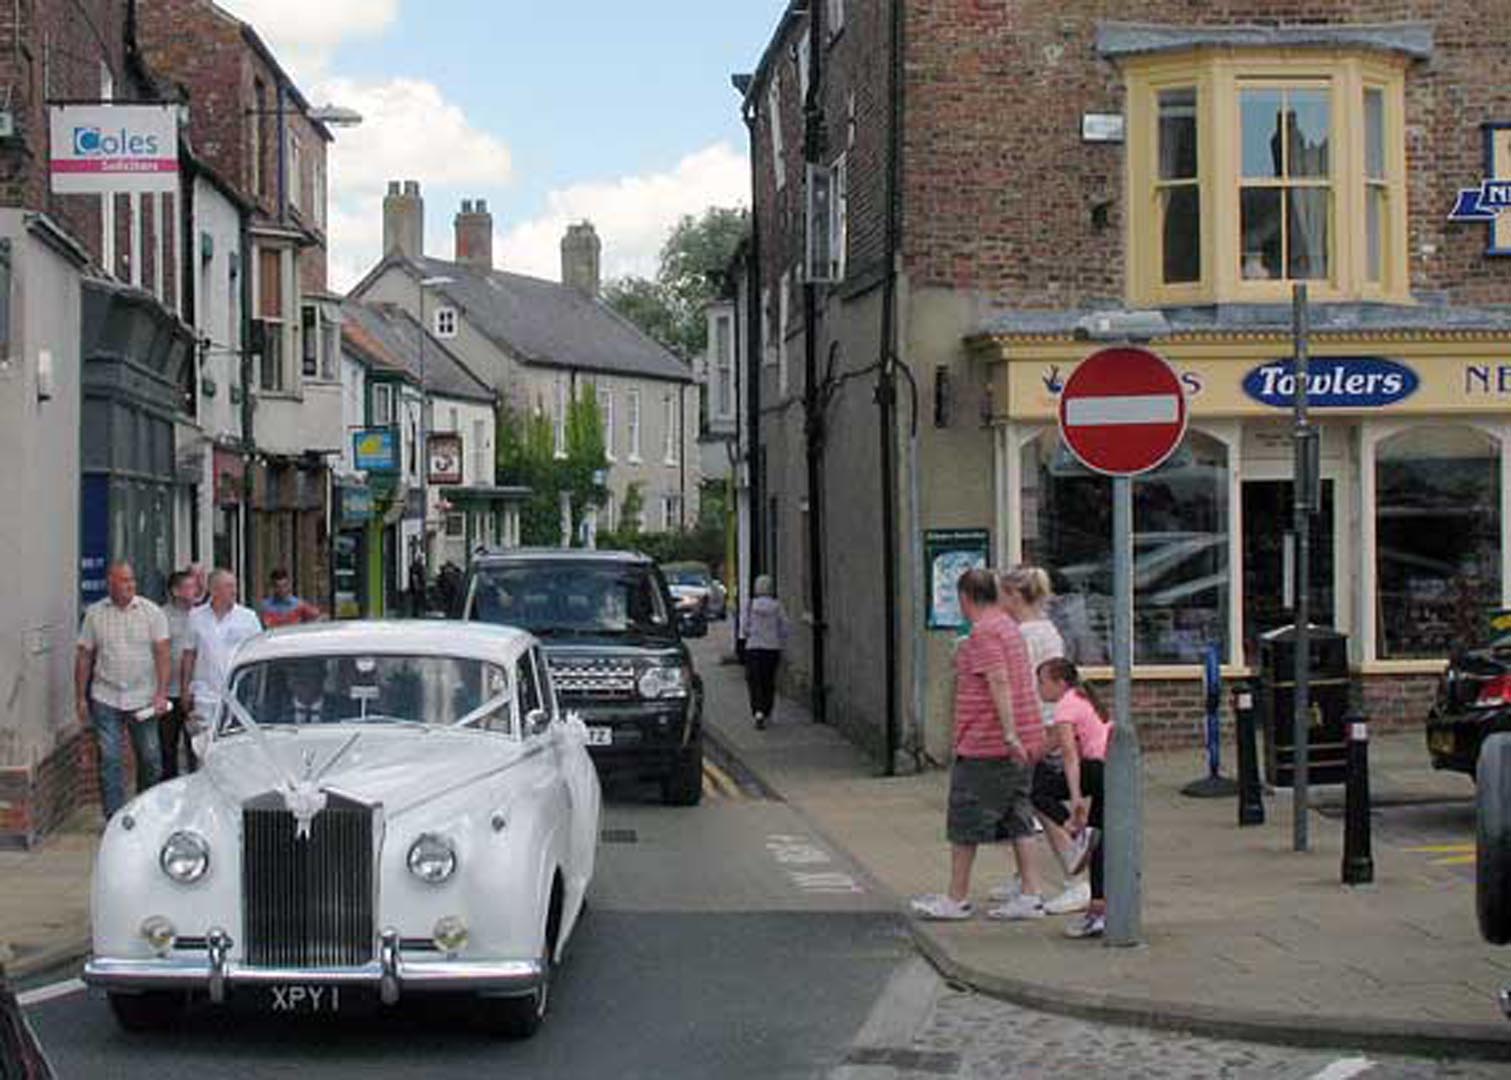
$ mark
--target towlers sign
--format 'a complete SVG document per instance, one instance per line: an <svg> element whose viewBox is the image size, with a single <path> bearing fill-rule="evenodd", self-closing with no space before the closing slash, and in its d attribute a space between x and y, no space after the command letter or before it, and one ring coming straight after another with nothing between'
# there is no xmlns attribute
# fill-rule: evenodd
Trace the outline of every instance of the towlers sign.
<svg viewBox="0 0 1511 1080"><path fill-rule="evenodd" d="M177 191L179 176L177 107L172 105L70 105L52 107L50 167L54 194L171 193Z"/></svg>
<svg viewBox="0 0 1511 1080"><path fill-rule="evenodd" d="M1388 359L1371 357L1314 358L1308 364L1307 397L1309 407L1359 409L1380 408L1400 402L1415 392L1421 383L1417 373L1402 363ZM1293 405L1296 378L1292 359L1267 363L1250 371L1243 381L1244 392L1252 399L1276 408L1290 409Z"/></svg>

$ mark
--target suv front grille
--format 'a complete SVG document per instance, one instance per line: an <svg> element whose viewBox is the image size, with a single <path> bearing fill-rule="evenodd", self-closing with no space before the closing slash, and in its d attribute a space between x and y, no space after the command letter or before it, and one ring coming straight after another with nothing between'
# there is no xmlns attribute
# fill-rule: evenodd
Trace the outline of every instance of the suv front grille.
<svg viewBox="0 0 1511 1080"><path fill-rule="evenodd" d="M573 660L551 659L550 663L551 677L559 696L565 699L627 700L637 697L636 673L633 664L617 659Z"/></svg>

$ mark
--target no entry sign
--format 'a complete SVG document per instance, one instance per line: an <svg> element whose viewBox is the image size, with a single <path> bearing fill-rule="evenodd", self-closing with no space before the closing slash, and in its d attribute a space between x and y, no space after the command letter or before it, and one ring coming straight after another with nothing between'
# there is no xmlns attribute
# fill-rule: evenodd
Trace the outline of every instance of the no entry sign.
<svg viewBox="0 0 1511 1080"><path fill-rule="evenodd" d="M1085 359L1065 382L1059 406L1059 425L1062 438L1078 459L1090 469L1109 475L1135 475L1156 468L1176 449L1184 435L1188 412L1179 377L1161 356L1145 348L1127 346L1103 348Z"/></svg>

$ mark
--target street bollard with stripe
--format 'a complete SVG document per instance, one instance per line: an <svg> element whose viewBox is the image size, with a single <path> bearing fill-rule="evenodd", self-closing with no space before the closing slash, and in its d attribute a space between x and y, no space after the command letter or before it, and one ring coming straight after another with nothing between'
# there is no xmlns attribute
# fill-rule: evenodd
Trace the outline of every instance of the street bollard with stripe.
<svg viewBox="0 0 1511 1080"><path fill-rule="evenodd" d="M1347 745L1345 831L1342 864L1342 882L1348 886L1373 883L1374 871L1371 849L1370 799L1368 762L1368 726L1361 714L1353 713L1346 719Z"/></svg>
<svg viewBox="0 0 1511 1080"><path fill-rule="evenodd" d="M1265 812L1259 766L1253 690L1251 683L1245 682L1236 687L1232 695L1238 763L1238 824L1242 826L1259 825L1265 823Z"/></svg>

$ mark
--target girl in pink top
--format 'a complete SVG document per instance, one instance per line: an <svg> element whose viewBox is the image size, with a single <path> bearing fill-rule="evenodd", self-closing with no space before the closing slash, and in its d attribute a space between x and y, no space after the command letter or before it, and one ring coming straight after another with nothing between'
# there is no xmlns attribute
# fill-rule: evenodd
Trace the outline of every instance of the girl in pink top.
<svg viewBox="0 0 1511 1080"><path fill-rule="evenodd" d="M1038 811L1063 823L1068 819L1070 830L1078 835L1079 864L1071 870L1076 873L1089 857L1091 865L1091 901L1084 918L1067 926L1066 935L1077 938L1102 936L1105 925L1105 900L1102 853L1099 840L1103 824L1103 770L1111 726L1095 693L1081 682L1078 670L1071 661L1059 657L1042 663L1038 672L1039 692L1045 701L1054 703L1054 739L1063 754L1065 787L1063 794L1071 802L1068 814L1060 799L1040 798L1036 791L1035 806Z"/></svg>

